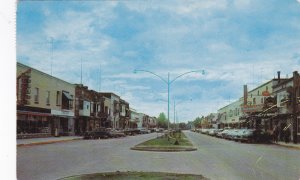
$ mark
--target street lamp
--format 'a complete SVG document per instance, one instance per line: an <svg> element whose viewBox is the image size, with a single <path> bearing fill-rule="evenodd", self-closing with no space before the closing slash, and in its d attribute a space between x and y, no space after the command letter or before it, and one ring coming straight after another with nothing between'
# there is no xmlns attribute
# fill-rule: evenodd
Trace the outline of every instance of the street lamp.
<svg viewBox="0 0 300 180"><path fill-rule="evenodd" d="M165 83L167 84L168 88L168 131L170 127L169 126L169 112L170 106L169 108L170 96L169 98L170 90L170 85L179 78L190 73L198 72L202 72L203 76L205 73L205 71L204 70L200 70L190 71L184 73L176 77L172 80L170 80L170 74L168 71L168 78L167 80L153 72L146 70L136 69L132 72L136 74L138 72L146 72L158 77L159 78Z"/></svg>

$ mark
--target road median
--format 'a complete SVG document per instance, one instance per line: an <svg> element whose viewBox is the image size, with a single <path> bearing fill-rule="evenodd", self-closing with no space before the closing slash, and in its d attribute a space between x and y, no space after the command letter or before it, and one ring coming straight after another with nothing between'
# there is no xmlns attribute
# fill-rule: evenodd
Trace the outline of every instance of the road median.
<svg viewBox="0 0 300 180"><path fill-rule="evenodd" d="M147 141L130 148L132 150L143 151L147 151L166 152L173 152L190 151L194 151L198 149L192 145L192 144L182 132L178 133L170 133Z"/></svg>

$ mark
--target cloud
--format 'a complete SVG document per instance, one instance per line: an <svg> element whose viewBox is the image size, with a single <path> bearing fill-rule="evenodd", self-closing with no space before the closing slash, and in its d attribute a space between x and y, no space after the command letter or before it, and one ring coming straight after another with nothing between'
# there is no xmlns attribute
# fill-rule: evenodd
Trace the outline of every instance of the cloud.
<svg viewBox="0 0 300 180"><path fill-rule="evenodd" d="M133 69L142 69L151 71L167 79L169 72L171 80L182 73L193 70L205 70L206 74L192 73L178 79L171 86L171 100L184 100L190 97L194 99L192 103L185 104L181 109L180 115L184 120L193 119L197 116L217 111L217 108L241 96L242 90L242 85L247 84L252 88L274 77L278 70L290 76L293 71L300 69L299 47L300 29L299 21L300 19L299 6L294 6L298 1L277 1L221 0L199 1L194 0L180 1L165 1L159 2L149 0L145 1L120 1L70 2L62 1L34 3L29 1L18 2L17 35L17 61L24 63L47 73L51 74L51 56L53 75L72 83L80 83L81 59L83 70L83 82L91 89L99 89L101 65L101 90L106 91L112 91L120 95L138 110L151 115L157 115L166 108L166 102L157 102L158 99L167 99L167 85L158 78L148 73L133 73ZM51 47L51 38L53 38L53 47Z"/></svg>

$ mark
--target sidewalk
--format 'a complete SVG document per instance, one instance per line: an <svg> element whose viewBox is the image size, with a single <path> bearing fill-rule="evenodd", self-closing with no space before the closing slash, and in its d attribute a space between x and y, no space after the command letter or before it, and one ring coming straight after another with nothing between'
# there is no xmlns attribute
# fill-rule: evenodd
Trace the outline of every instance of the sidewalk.
<svg viewBox="0 0 300 180"><path fill-rule="evenodd" d="M24 146L30 146L35 145L48 144L61 142L65 142L70 141L83 139L82 136L62 136L60 137L56 137L40 138L22 139L17 139L17 147Z"/></svg>
<svg viewBox="0 0 300 180"><path fill-rule="evenodd" d="M299 143L297 144L291 143L280 142L276 143L273 143L276 145L290 148L294 148L300 150L300 144Z"/></svg>

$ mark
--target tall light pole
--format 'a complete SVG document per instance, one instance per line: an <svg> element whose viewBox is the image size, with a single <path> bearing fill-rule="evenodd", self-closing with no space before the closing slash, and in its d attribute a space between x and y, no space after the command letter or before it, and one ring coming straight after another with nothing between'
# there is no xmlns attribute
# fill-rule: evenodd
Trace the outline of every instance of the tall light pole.
<svg viewBox="0 0 300 180"><path fill-rule="evenodd" d="M132 72L136 73L139 72L146 72L158 77L159 78L165 83L167 84L168 88L168 130L170 129L169 124L169 115L170 105L169 107L170 103L169 104L170 100L170 85L179 78L187 74L197 72L202 72L202 73L204 76L205 72L204 70L200 70L190 71L184 73L176 77L172 80L170 80L170 74L168 71L168 79L166 80L162 77L153 72L146 70L136 69Z"/></svg>

